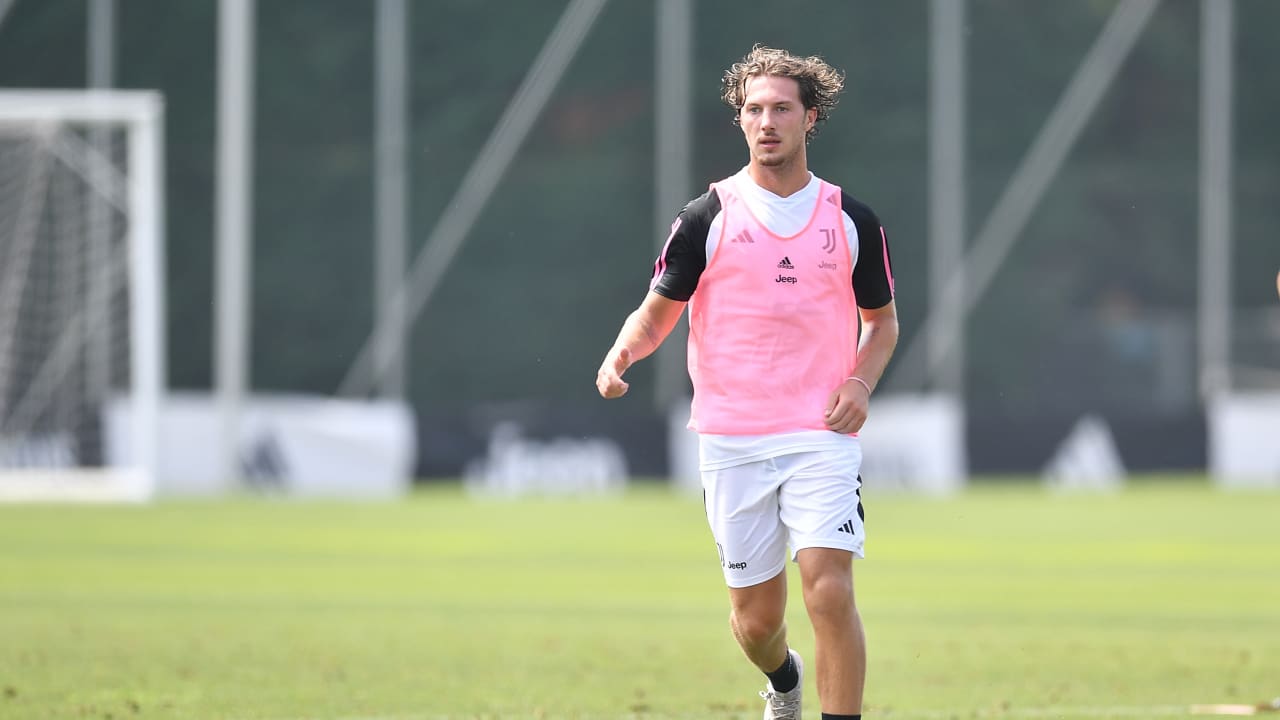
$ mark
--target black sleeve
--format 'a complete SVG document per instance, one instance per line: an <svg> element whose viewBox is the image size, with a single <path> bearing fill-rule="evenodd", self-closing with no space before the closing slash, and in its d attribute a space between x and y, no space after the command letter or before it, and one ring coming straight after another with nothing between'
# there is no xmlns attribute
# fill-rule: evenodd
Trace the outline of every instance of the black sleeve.
<svg viewBox="0 0 1280 720"><path fill-rule="evenodd" d="M659 294L673 300L685 302L692 297L702 273L706 266L706 245L708 233L713 220L720 210L719 196L713 189L692 201L680 212L672 226L672 230L655 263L650 288Z"/></svg>
<svg viewBox="0 0 1280 720"><path fill-rule="evenodd" d="M853 272L852 282L858 306L868 309L876 309L884 306L894 299L893 275L887 241L880 220L872 210L846 193L842 193L842 209L854 222L858 235L858 259Z"/></svg>

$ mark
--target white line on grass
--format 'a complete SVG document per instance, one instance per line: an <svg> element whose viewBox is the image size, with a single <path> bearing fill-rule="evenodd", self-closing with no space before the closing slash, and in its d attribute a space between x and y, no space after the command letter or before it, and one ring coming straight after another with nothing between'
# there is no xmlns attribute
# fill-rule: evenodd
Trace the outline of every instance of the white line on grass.
<svg viewBox="0 0 1280 720"><path fill-rule="evenodd" d="M1182 717L1191 715L1189 705L1162 705L1158 706L1071 706L1011 707L1004 709L935 710L892 710L884 707L876 713L883 718L930 720L970 719L1031 718L1135 718L1158 717Z"/></svg>
<svg viewBox="0 0 1280 720"><path fill-rule="evenodd" d="M1154 706L1059 706L932 710L920 710L881 708L875 709L875 716L895 720L968 720L1036 718L1113 718L1188 717L1192 715L1188 705L1158 705ZM368 715L331 718L326 720L525 720L545 718L549 720L706 720L706 713L672 715L668 714L573 714L561 717L546 711L521 714L504 713L496 714L486 712L460 715L454 714ZM316 716L301 716L274 720L317 720Z"/></svg>

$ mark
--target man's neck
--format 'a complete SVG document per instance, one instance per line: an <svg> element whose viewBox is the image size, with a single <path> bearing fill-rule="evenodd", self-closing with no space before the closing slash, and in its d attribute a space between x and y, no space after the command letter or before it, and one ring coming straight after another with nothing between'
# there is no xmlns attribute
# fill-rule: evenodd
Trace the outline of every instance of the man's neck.
<svg viewBox="0 0 1280 720"><path fill-rule="evenodd" d="M747 168L748 174L755 183L762 188L780 197L787 197L801 190L808 185L811 177L804 162L790 163L781 167L766 167L751 161Z"/></svg>

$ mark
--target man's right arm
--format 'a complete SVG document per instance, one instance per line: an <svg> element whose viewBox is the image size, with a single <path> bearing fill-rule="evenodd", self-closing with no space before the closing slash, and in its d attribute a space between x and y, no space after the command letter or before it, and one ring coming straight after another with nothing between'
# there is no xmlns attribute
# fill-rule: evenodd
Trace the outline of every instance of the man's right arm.
<svg viewBox="0 0 1280 720"><path fill-rule="evenodd" d="M655 352L677 323L686 305L683 301L672 300L651 290L637 309L630 314L624 323L613 345L606 355L598 371L596 383L601 396L607 399L619 398L627 392L629 385L621 377L631 365Z"/></svg>
<svg viewBox="0 0 1280 720"><path fill-rule="evenodd" d="M650 290L637 310L629 315L597 373L597 388L602 396L608 399L617 398L626 393L628 385L621 377L633 363L653 353L671 332L692 295L707 264L706 249L707 239L715 217L720 211L719 197L713 189L686 205L671 226L671 231L658 257L650 283Z"/></svg>

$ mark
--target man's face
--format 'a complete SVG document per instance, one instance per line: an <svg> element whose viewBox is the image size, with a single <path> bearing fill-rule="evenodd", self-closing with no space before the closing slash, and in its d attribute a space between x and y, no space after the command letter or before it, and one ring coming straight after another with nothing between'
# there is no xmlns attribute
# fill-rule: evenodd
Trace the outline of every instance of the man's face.
<svg viewBox="0 0 1280 720"><path fill-rule="evenodd" d="M817 109L806 110L801 103L799 85L794 79L774 76L757 76L746 79L744 104L739 112L739 120L753 160L762 167L780 167L792 162L804 151L806 134L816 119Z"/></svg>

